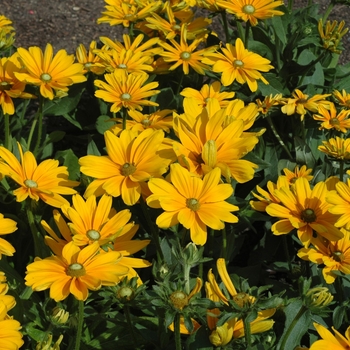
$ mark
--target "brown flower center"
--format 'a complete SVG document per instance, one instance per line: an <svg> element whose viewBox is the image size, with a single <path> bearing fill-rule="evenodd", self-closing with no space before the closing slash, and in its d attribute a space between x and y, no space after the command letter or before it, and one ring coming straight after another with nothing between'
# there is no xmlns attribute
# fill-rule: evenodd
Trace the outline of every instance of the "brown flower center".
<svg viewBox="0 0 350 350"><path fill-rule="evenodd" d="M180 56L181 58L181 59L185 60L189 60L191 57L191 53L190 53L186 51L185 51L183 52L182 52Z"/></svg>
<svg viewBox="0 0 350 350"><path fill-rule="evenodd" d="M89 239L93 241L95 241L99 240L101 236L99 232L97 230L91 229L89 230L88 230L86 234Z"/></svg>
<svg viewBox="0 0 350 350"><path fill-rule="evenodd" d="M128 176L133 174L136 170L136 168L134 164L129 163L125 163L121 168L121 172L123 176Z"/></svg>
<svg viewBox="0 0 350 350"><path fill-rule="evenodd" d="M37 188L38 186L37 182L34 182L36 181L30 179L26 179L24 182L25 186L29 188Z"/></svg>
<svg viewBox="0 0 350 350"><path fill-rule="evenodd" d="M41 80L45 83L49 83L52 79L51 75L47 73L43 73L40 77Z"/></svg>
<svg viewBox="0 0 350 350"><path fill-rule="evenodd" d="M190 198L186 200L186 206L193 211L197 211L200 207L200 204L198 200L194 198Z"/></svg>
<svg viewBox="0 0 350 350"><path fill-rule="evenodd" d="M83 265L79 263L74 263L70 265L69 264L67 271L67 275L78 278L83 276L86 275L86 271Z"/></svg>
<svg viewBox="0 0 350 350"><path fill-rule="evenodd" d="M336 118L331 118L329 121L332 126L339 126L340 124L339 120Z"/></svg>
<svg viewBox="0 0 350 350"><path fill-rule="evenodd" d="M233 64L235 67L240 68L244 66L244 62L242 60L238 60L238 59L234 61Z"/></svg>
<svg viewBox="0 0 350 350"><path fill-rule="evenodd" d="M303 98L301 98L297 100L296 103L297 104L305 104L307 101L307 99Z"/></svg>
<svg viewBox="0 0 350 350"><path fill-rule="evenodd" d="M301 219L305 222L310 223L315 221L317 217L313 209L308 208L304 210L303 210L301 214Z"/></svg>
<svg viewBox="0 0 350 350"><path fill-rule="evenodd" d="M250 15L254 13L255 11L255 7L251 5L245 5L244 7L243 5L242 11L246 14Z"/></svg>
<svg viewBox="0 0 350 350"><path fill-rule="evenodd" d="M3 81L1 82L0 83L0 91L10 90L11 88L11 84L9 82Z"/></svg>
<svg viewBox="0 0 350 350"><path fill-rule="evenodd" d="M342 252L340 251L334 251L332 254L334 260L338 262L342 262L344 259L345 258Z"/></svg>

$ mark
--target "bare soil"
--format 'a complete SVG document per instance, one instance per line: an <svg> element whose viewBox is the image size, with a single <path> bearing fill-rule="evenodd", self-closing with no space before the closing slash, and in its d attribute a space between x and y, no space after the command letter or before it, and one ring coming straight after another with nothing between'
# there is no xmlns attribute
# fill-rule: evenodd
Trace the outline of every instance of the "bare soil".
<svg viewBox="0 0 350 350"><path fill-rule="evenodd" d="M56 50L64 48L70 53L74 53L77 47L81 42L87 47L92 40L96 40L101 36L108 36L114 39L121 38L121 34L123 30L122 26L111 27L107 24L96 25L96 20L100 17L105 5L104 0L0 0L0 13L6 16L12 20L16 31L16 47L22 47L37 46L44 48L47 43L51 43ZM334 8L329 19L345 20L346 24L350 26L349 18L350 16L350 6L338 4ZM350 62L350 32L344 38L343 42L345 49L341 56L341 62L344 63ZM320 5L320 12L324 12L331 0L313 0ZM294 7L299 8L307 6L308 0L294 0ZM215 28L216 31L220 31L220 28ZM289 1L285 0L285 4Z"/></svg>

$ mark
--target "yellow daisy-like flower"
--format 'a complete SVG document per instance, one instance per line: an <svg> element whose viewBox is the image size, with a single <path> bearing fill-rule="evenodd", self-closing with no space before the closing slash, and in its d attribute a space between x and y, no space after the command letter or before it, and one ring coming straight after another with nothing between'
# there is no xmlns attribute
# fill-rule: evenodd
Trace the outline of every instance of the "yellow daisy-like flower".
<svg viewBox="0 0 350 350"><path fill-rule="evenodd" d="M310 350L322 350L326 349L339 350L345 350L350 348L350 327L348 327L346 331L344 336L333 327L332 328L334 335L327 329L323 326L317 323L313 323L314 326L319 335L321 336L322 340L318 340L313 343L309 349Z"/></svg>
<svg viewBox="0 0 350 350"><path fill-rule="evenodd" d="M210 69L209 66L203 63L203 59L204 55L214 51L216 48L216 46L205 48L200 50L196 50L199 45L202 41L202 39L197 39L193 40L191 44L187 44L187 27L184 23L181 28L181 32L180 43L177 43L174 39L170 39L171 45L163 41L159 41L159 46L163 47L164 51L159 54L163 57L165 62L176 62L168 70L175 70L177 67L182 66L185 75L189 74L189 67L191 67L198 73L205 76L205 71Z"/></svg>
<svg viewBox="0 0 350 350"><path fill-rule="evenodd" d="M9 32L14 30L15 29L11 26L12 22L12 21L5 16L4 15L0 15L0 29L1 29L8 33Z"/></svg>
<svg viewBox="0 0 350 350"><path fill-rule="evenodd" d="M305 115L308 111L315 113L318 111L320 105L325 106L323 107L328 108L330 102L325 100L325 98L331 96L331 94L322 94L324 95L318 94L310 97L298 89L294 89L296 90L292 94L292 98L281 100L285 105L280 109L284 114L291 115L295 113L299 114L301 116L301 120L303 120Z"/></svg>
<svg viewBox="0 0 350 350"><path fill-rule="evenodd" d="M159 93L159 90L152 90L158 86L158 82L153 82L145 84L148 78L148 74L128 74L123 70L115 70L113 73L105 74L106 83L100 80L95 80L94 83L99 89L95 91L95 96L102 99L107 102L113 103L110 109L112 112L116 113L123 107L129 109L135 109L142 110L144 106L158 106L158 103L145 99Z"/></svg>
<svg viewBox="0 0 350 350"><path fill-rule="evenodd" d="M108 156L96 156L90 155L80 158L81 172L89 176L96 178L86 189L85 196L88 197L93 194L99 196L106 193L114 197L121 196L125 204L129 205L133 205L139 200L142 190L141 184L153 177L159 177L167 171L168 160L161 158L158 152L160 146L164 138L164 134L161 130L155 131L148 129L137 135L129 130L124 130L118 137L109 131L105 132L105 136L106 148Z"/></svg>
<svg viewBox="0 0 350 350"><path fill-rule="evenodd" d="M216 99L219 103L220 107L227 107L230 101L228 100L233 98L236 92L230 92L226 91L220 92L221 88L221 82L216 81L211 84L204 84L200 90L200 91L188 87L182 90L180 94L181 95L188 99L189 98L194 99L196 103L200 106L204 108L208 103L212 99Z"/></svg>
<svg viewBox="0 0 350 350"><path fill-rule="evenodd" d="M323 106L319 104L318 110L318 114L313 114L313 119L318 120L316 121L322 122L319 129L328 129L326 130L334 129L341 132L346 133L350 127L350 120L348 117L350 113L350 110L342 110L338 113L334 103L329 103L329 109L327 109Z"/></svg>
<svg viewBox="0 0 350 350"><path fill-rule="evenodd" d="M97 241L82 249L75 245L73 241L64 246L62 252L62 256L51 256L44 259L36 258L35 261L27 266L25 281L26 285L30 287L35 291L41 291L50 288L50 297L57 302L66 299L69 294L73 294L77 300L86 300L88 296L88 290L97 290L104 286L111 286L118 282L120 277L128 273L128 268L118 264L122 256L119 252L110 251L106 253L99 254L100 247Z"/></svg>
<svg viewBox="0 0 350 350"><path fill-rule="evenodd" d="M97 49L97 42L95 41L91 41L88 52L87 50L83 44L80 44L76 50L76 57L78 62L84 66L83 73L85 74L89 72L99 75L103 74L105 70L105 68L102 64L102 59L93 52Z"/></svg>
<svg viewBox="0 0 350 350"><path fill-rule="evenodd" d="M100 246L114 241L115 239L120 233L131 217L131 212L127 209L123 210L117 213L112 208L112 197L108 195L103 195L97 205L96 198L93 194L85 201L79 194L72 196L72 206L63 206L61 209L69 221L68 226L73 235L72 239L75 244L79 246L84 246L97 241Z"/></svg>
<svg viewBox="0 0 350 350"><path fill-rule="evenodd" d="M219 309L211 309L207 314L207 323L209 328L212 332L209 338L212 344L218 347L227 345L233 338L240 338L244 337L244 327L243 320L235 318L233 318L221 326L217 326L219 319L220 312ZM252 304L255 302L255 298L244 293L237 293L237 292L227 271L225 260L222 258L217 259L217 267L219 275L231 298L239 303L248 303ZM254 334L264 332L272 328L274 321L268 319L275 313L275 309L269 309L265 310L259 311L256 319L250 323L251 333ZM208 282L205 283L206 293L207 298L215 302L221 302L228 304L228 299L224 294L216 281L211 268L208 273Z"/></svg>
<svg viewBox="0 0 350 350"><path fill-rule="evenodd" d="M341 92L337 90L335 90L333 91L333 95L338 102L339 105L344 107L348 109L349 107L350 109L350 93L346 92L347 91L343 89Z"/></svg>
<svg viewBox="0 0 350 350"><path fill-rule="evenodd" d="M221 1L217 1L218 6L227 10L227 12L234 14L237 18L241 19L245 22L249 21L252 26L256 26L258 24L258 20L268 19L274 16L280 16L284 15L284 12L274 9L284 4L284 1L266 0L231 0Z"/></svg>
<svg viewBox="0 0 350 350"><path fill-rule="evenodd" d="M149 114L144 114L138 111L134 110L128 110L128 115L132 118L127 120L126 121L126 129L129 129L137 133L139 133L147 129L162 130L169 133L172 128L173 124L173 118L172 116L173 110L166 109L164 110L159 110L153 113ZM118 123L109 129L118 136L123 129L123 122L122 118L110 118Z"/></svg>
<svg viewBox="0 0 350 350"><path fill-rule="evenodd" d="M280 200L280 204L274 203L269 204L266 208L266 212L270 215L282 219L274 223L271 228L274 235L278 235L287 234L296 228L298 236L303 245L308 248L313 236L313 231L325 238L331 241L337 241L343 237L341 231L334 226L339 216L329 212L331 205L325 200L329 193L326 182L318 182L312 190L306 178L302 177L295 180L294 186L288 187L283 187L274 191L274 196Z"/></svg>
<svg viewBox="0 0 350 350"><path fill-rule="evenodd" d="M220 184L220 169L215 169L210 172L201 179L192 175L189 171L177 164L172 164L170 173L172 184L163 179L158 179L154 178L149 181L149 187L152 193L147 199L147 203L150 207L161 208L165 211L157 218L156 223L160 228L168 228L180 223L186 228L190 230L191 239L195 244L204 245L207 239L207 226L217 230L225 228L224 222L234 223L238 222L238 218L231 213L231 211L237 211L238 207L224 201L233 193L232 185L226 184Z"/></svg>
<svg viewBox="0 0 350 350"><path fill-rule="evenodd" d="M256 99L256 103L258 107L259 112L260 112L265 115L275 106L279 105L281 102L282 98L282 94L277 94L273 96L272 94L270 95L265 97L263 101L259 100L261 99Z"/></svg>
<svg viewBox="0 0 350 350"><path fill-rule="evenodd" d="M301 168L297 165L294 170L294 171L289 170L288 168L284 168L283 170L284 176L285 176L287 181L290 185L295 183L296 179L302 177L306 178L307 181L311 181L313 178L313 176L309 174L313 173L312 172L312 169L307 169L306 165L301 166ZM280 175L279 179L281 177Z"/></svg>
<svg viewBox="0 0 350 350"><path fill-rule="evenodd" d="M345 274L350 275L350 231L341 228L341 230L345 237L337 241L329 241L319 237L311 240L312 247L300 249L297 254L301 259L309 261L319 265L324 265L322 271L325 282L332 285L337 277L332 271L340 271Z"/></svg>
<svg viewBox="0 0 350 350"><path fill-rule="evenodd" d="M12 318L9 318L7 314L8 310L4 302L0 301L0 349L17 350L25 343L22 339L22 335L20 331L21 327L20 323Z"/></svg>
<svg viewBox="0 0 350 350"><path fill-rule="evenodd" d="M53 54L53 49L51 44L47 44L44 53L42 51L39 47L31 47L27 50L21 47L17 49L21 60L27 71L26 73L15 73L15 76L21 81L41 87L40 88L40 94L45 98L52 100L55 96L54 91L59 92L68 92L68 86L86 81L86 78L83 73L84 66L79 63L74 63L74 55L68 55L65 49L59 50L55 56Z"/></svg>
<svg viewBox="0 0 350 350"><path fill-rule="evenodd" d="M241 39L237 38L234 46L229 43L226 44L226 47L221 49L223 53L211 53L205 54L206 58L202 62L213 66L212 70L218 73L222 73L221 77L221 81L224 86L227 86L236 81L240 84L247 83L250 90L254 92L258 87L257 80L260 80L266 84L269 82L262 76L261 72L267 72L274 68L271 64L269 60L257 54L246 49Z"/></svg>
<svg viewBox="0 0 350 350"><path fill-rule="evenodd" d="M12 98L22 98L24 99L35 98L35 96L31 94L24 92L25 87L25 83L18 80L15 75L15 72L21 72L22 70L18 65L16 60L18 56L16 53L9 58L4 57L0 59L0 105L4 114L14 115L15 109L14 104Z"/></svg>
<svg viewBox="0 0 350 350"><path fill-rule="evenodd" d="M57 207L70 204L62 195L71 195L77 193L72 187L79 185L79 182L68 180L69 173L66 166L59 166L58 160L50 159L44 160L38 165L33 153L28 151L23 154L21 145L17 143L20 155L21 162L8 150L4 147L0 147L0 173L4 176L8 176L14 180L20 187L12 192L18 202L22 202L28 197L36 201L40 199L50 206Z"/></svg>
<svg viewBox="0 0 350 350"><path fill-rule="evenodd" d="M323 145L318 146L318 150L324 153L333 158L341 160L349 160L350 158L350 138L344 139L337 136L336 138L332 138L327 141L322 141Z"/></svg>
<svg viewBox="0 0 350 350"><path fill-rule="evenodd" d="M17 230L17 223L13 220L8 218L4 218L4 214L0 214L0 235L4 235L12 233ZM3 254L7 256L12 256L15 251L14 247L8 242L4 239L0 238L0 260Z"/></svg>

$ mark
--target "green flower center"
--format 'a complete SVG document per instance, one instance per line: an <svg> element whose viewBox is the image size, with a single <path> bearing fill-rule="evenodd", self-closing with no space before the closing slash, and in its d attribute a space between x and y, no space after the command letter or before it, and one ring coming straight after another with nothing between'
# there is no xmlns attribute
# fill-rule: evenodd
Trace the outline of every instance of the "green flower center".
<svg viewBox="0 0 350 350"><path fill-rule="evenodd" d="M52 79L51 75L47 73L43 73L40 78L41 78L42 81L46 83L50 82Z"/></svg>
<svg viewBox="0 0 350 350"><path fill-rule="evenodd" d="M83 265L79 263L74 263L70 265L69 266L67 270L67 275L78 278L83 276L86 275L86 271Z"/></svg>
<svg viewBox="0 0 350 350"><path fill-rule="evenodd" d="M88 62L84 64L84 66L87 70L91 70L90 69L92 65L92 63L90 62Z"/></svg>
<svg viewBox="0 0 350 350"><path fill-rule="evenodd" d="M317 217L313 209L308 208L303 211L302 211L301 215L301 219L305 222L310 223L315 221Z"/></svg>
<svg viewBox="0 0 350 350"><path fill-rule="evenodd" d="M141 124L145 127L147 128L148 127L152 124L152 121L148 119L145 119L141 121Z"/></svg>
<svg viewBox="0 0 350 350"><path fill-rule="evenodd" d="M101 236L99 232L93 229L91 229L86 232L88 233L86 233L88 238L94 241L95 241L99 240Z"/></svg>
<svg viewBox="0 0 350 350"><path fill-rule="evenodd" d="M234 61L233 64L234 66L240 68L244 66L244 62L240 60L238 60L238 59Z"/></svg>
<svg viewBox="0 0 350 350"><path fill-rule="evenodd" d="M241 292L243 293L238 293L234 296L233 297L233 301L241 308L243 308L248 302L249 304L249 295L246 293L245 293Z"/></svg>
<svg viewBox="0 0 350 350"><path fill-rule="evenodd" d="M25 186L29 188L37 188L38 186L37 182L34 182L36 181L30 179L26 179L24 182Z"/></svg>
<svg viewBox="0 0 350 350"><path fill-rule="evenodd" d="M339 120L336 118L331 118L329 121L332 126L339 126L340 124Z"/></svg>
<svg viewBox="0 0 350 350"><path fill-rule="evenodd" d="M132 288L128 287L122 287L117 293L117 297L120 297L118 298L130 301L129 300L133 299L134 295L134 290Z"/></svg>
<svg viewBox="0 0 350 350"><path fill-rule="evenodd" d="M128 101L131 100L131 95L128 93L124 93L121 95L121 99L124 101Z"/></svg>
<svg viewBox="0 0 350 350"><path fill-rule="evenodd" d="M245 5L244 7L243 5L242 11L246 14L250 15L254 13L255 11L255 7L251 5Z"/></svg>
<svg viewBox="0 0 350 350"><path fill-rule="evenodd" d="M199 210L200 206L200 204L198 200L194 198L190 198L186 200L186 206L193 211L195 211Z"/></svg>
<svg viewBox="0 0 350 350"><path fill-rule="evenodd" d="M172 29L175 31L179 31L181 29L180 25L176 24L172 26Z"/></svg>
<svg viewBox="0 0 350 350"><path fill-rule="evenodd" d="M185 60L189 60L191 57L191 53L190 53L186 51L184 52L182 52L180 56L181 58L181 59Z"/></svg>
<svg viewBox="0 0 350 350"><path fill-rule="evenodd" d="M125 163L121 168L121 174L124 176L128 176L133 174L136 170L136 169L135 165L134 165L130 163Z"/></svg>
<svg viewBox="0 0 350 350"><path fill-rule="evenodd" d="M340 251L336 251L332 253L333 259L338 262L342 262L344 260L344 256L342 252Z"/></svg>
<svg viewBox="0 0 350 350"><path fill-rule="evenodd" d="M118 68L122 69L126 69L127 67L128 66L122 63L118 65Z"/></svg>
<svg viewBox="0 0 350 350"><path fill-rule="evenodd" d="M1 81L3 82L0 82L0 91L10 90L11 88L11 84L5 81Z"/></svg>

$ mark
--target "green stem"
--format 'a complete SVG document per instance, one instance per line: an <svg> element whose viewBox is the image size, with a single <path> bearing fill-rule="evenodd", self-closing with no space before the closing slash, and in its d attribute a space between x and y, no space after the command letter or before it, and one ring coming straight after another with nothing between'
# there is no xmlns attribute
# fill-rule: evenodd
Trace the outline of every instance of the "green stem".
<svg viewBox="0 0 350 350"><path fill-rule="evenodd" d="M126 129L127 113L126 109L123 106L121 110L120 113L121 111L122 121L122 129L124 130Z"/></svg>
<svg viewBox="0 0 350 350"><path fill-rule="evenodd" d="M305 119L304 117L302 121L301 119L301 136L303 141L306 142L306 134L305 123Z"/></svg>
<svg viewBox="0 0 350 350"><path fill-rule="evenodd" d="M288 0L288 11L291 12L293 7L294 0Z"/></svg>
<svg viewBox="0 0 350 350"><path fill-rule="evenodd" d="M36 126L37 122L38 124L38 119L39 119L42 114L43 99L44 98L40 96L39 101L39 106L38 110L35 115L31 128L29 134L27 142L27 149L30 150L30 148L33 136ZM41 116L41 120L42 120L42 116Z"/></svg>
<svg viewBox="0 0 350 350"><path fill-rule="evenodd" d="M75 350L79 350L80 348L82 332L83 328L84 316L84 302L83 300L79 300L78 303L78 325L77 329L76 336Z"/></svg>
<svg viewBox="0 0 350 350"><path fill-rule="evenodd" d="M251 344L252 346L251 339L251 333L250 322L247 322L247 318L246 315L243 319L244 330L244 334L247 348L246 348L247 350L251 349Z"/></svg>
<svg viewBox="0 0 350 350"><path fill-rule="evenodd" d="M278 73L280 71L282 67L282 63L280 55L280 50L281 52L280 45L280 41L278 35L277 37L276 29L277 28L273 27L275 35L275 53Z"/></svg>
<svg viewBox="0 0 350 350"><path fill-rule="evenodd" d="M248 49L249 38L250 28L250 23L248 20L246 23L245 30L245 34L244 41L245 49Z"/></svg>
<svg viewBox="0 0 350 350"><path fill-rule="evenodd" d="M37 155L39 147L40 147L42 137L43 119L43 110L42 112L43 106L43 98L41 98L41 101L39 107L39 116L38 127L37 138L34 150L34 155Z"/></svg>
<svg viewBox="0 0 350 350"><path fill-rule="evenodd" d="M245 37L245 36L242 24L240 21L237 21L237 28L239 36L244 43Z"/></svg>
<svg viewBox="0 0 350 350"><path fill-rule="evenodd" d="M272 120L270 115L268 113L266 117L266 118L271 129L273 133L282 147L283 147L286 152L288 156L291 161L295 161L294 160L288 148L280 136L275 127Z"/></svg>
<svg viewBox="0 0 350 350"><path fill-rule="evenodd" d="M226 227L224 227L222 231L222 252L221 257L225 259L226 263L227 261L227 236Z"/></svg>
<svg viewBox="0 0 350 350"><path fill-rule="evenodd" d="M298 86L302 86L304 78L305 78L310 71L318 62L322 60L326 53L326 50L324 50L316 59L311 62L310 63L308 67L302 76L298 85Z"/></svg>
<svg viewBox="0 0 350 350"><path fill-rule="evenodd" d="M308 310L306 306L302 305L300 309L295 317L289 326L286 332L280 347L281 350L286 350L286 344L295 326L299 320L307 310Z"/></svg>
<svg viewBox="0 0 350 350"><path fill-rule="evenodd" d="M5 136L4 145L7 150L11 151L10 142L11 137L10 132L10 126L9 115L10 114L6 113L4 115Z"/></svg>
<svg viewBox="0 0 350 350"><path fill-rule="evenodd" d="M174 326L175 344L175 349L178 350L182 350L181 340L180 325L180 313L176 313L174 320Z"/></svg>
<svg viewBox="0 0 350 350"><path fill-rule="evenodd" d="M146 220L149 229L156 247L157 253L158 262L163 262L164 258L160 244L158 229L155 229L154 224L149 215L148 207L147 206L142 196L142 194L139 201L140 203L141 209Z"/></svg>
<svg viewBox="0 0 350 350"><path fill-rule="evenodd" d="M39 230L38 230L35 222L35 218L32 207L32 200L28 198L26 205L26 212L29 225L33 237L34 245L34 250L36 258L41 256L40 247L40 234Z"/></svg>
<svg viewBox="0 0 350 350"><path fill-rule="evenodd" d="M283 237L282 236L283 245L285 253L287 259L288 267L291 274L292 272L292 267L291 260L288 247L287 237L286 235L282 235Z"/></svg>
<svg viewBox="0 0 350 350"><path fill-rule="evenodd" d="M339 162L339 175L340 181L343 181L344 171L344 162L345 161L341 160Z"/></svg>
<svg viewBox="0 0 350 350"><path fill-rule="evenodd" d="M177 97L180 93L181 89L184 76L184 72L182 71L181 70L180 76L180 80L177 88L176 95Z"/></svg>
<svg viewBox="0 0 350 350"><path fill-rule="evenodd" d="M209 227L208 228L208 241L210 249L209 250L209 257L213 257L213 249L214 245L215 233L213 229Z"/></svg>
<svg viewBox="0 0 350 350"><path fill-rule="evenodd" d="M323 23L326 23L327 20L329 15L333 9L335 5L333 1L331 1L331 2L328 6L325 12L324 13L322 21L323 19Z"/></svg>
<svg viewBox="0 0 350 350"><path fill-rule="evenodd" d="M191 266L187 264L184 264L184 273L185 289L186 294L189 295L190 293L190 274Z"/></svg>
<svg viewBox="0 0 350 350"><path fill-rule="evenodd" d="M137 347L136 340L136 336L134 330L134 328L131 317L130 309L129 305L125 304L123 308L124 314L126 320L130 331L133 344L135 348Z"/></svg>
<svg viewBox="0 0 350 350"><path fill-rule="evenodd" d="M227 19L226 10L222 11L221 10L221 15L224 29L226 41L226 43L229 43L230 38L228 28L228 24Z"/></svg>

